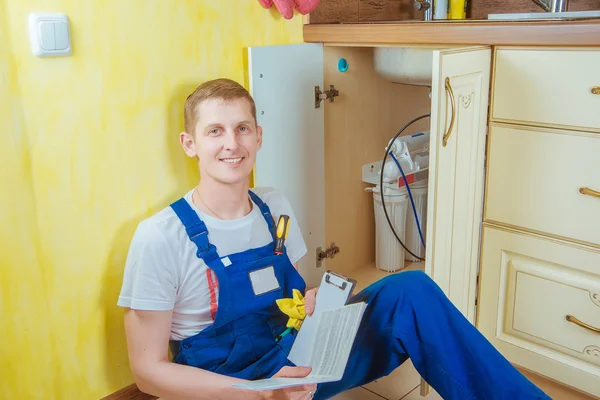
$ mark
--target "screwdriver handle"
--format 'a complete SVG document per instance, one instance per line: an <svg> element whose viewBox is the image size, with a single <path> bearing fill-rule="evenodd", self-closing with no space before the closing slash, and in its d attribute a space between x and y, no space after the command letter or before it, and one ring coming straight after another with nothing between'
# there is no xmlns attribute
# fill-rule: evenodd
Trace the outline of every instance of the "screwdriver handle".
<svg viewBox="0 0 600 400"><path fill-rule="evenodd" d="M289 215L281 215L279 218L276 229L275 253L275 254L279 255L283 254L284 248L284 243L287 238L289 231Z"/></svg>

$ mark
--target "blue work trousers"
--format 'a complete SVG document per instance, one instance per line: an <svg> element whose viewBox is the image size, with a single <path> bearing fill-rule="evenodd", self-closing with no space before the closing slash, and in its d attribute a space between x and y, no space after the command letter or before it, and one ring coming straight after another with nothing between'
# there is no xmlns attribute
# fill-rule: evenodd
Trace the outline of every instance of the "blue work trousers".
<svg viewBox="0 0 600 400"><path fill-rule="evenodd" d="M390 275L379 281L352 297L350 303L364 301L368 304L351 353L345 373L341 381L319 385L314 399L328 399L337 394L388 375L409 358L423 378L446 400L501 400L550 399L508 362L460 312L448 299L431 278L419 271L409 271Z"/></svg>

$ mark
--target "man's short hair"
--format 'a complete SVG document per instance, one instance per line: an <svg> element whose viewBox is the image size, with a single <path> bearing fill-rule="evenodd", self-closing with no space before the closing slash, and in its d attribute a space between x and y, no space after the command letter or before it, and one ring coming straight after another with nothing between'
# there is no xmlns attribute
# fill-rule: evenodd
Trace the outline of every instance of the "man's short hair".
<svg viewBox="0 0 600 400"><path fill-rule="evenodd" d="M198 86L195 91L188 96L184 105L184 124L186 132L190 134L195 134L195 129L198 118L198 105L202 102L208 100L217 99L228 101L240 99L245 99L249 102L251 109L251 113L256 123L256 108L254 100L248 91L241 85L237 82L226 78L220 78L204 82Z"/></svg>

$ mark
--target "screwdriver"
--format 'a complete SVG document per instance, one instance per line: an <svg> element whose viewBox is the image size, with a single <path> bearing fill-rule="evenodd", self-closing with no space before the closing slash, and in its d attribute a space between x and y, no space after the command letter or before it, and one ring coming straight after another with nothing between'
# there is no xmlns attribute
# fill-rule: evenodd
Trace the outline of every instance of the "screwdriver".
<svg viewBox="0 0 600 400"><path fill-rule="evenodd" d="M281 215L278 222L276 230L275 254L280 255L284 252L284 243L288 235L289 231L289 215Z"/></svg>

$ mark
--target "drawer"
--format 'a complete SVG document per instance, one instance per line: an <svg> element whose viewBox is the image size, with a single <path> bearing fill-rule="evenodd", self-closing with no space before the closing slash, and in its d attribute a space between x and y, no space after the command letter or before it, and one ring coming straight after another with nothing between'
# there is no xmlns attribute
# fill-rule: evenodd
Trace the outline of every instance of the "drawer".
<svg viewBox="0 0 600 400"><path fill-rule="evenodd" d="M483 241L480 280L480 295L478 328L511 362L598 396L600 392L600 333L595 330L600 329L600 250L584 247L576 247L542 237L502 230L485 225L483 232Z"/></svg>
<svg viewBox="0 0 600 400"><path fill-rule="evenodd" d="M538 125L549 125L587 130L600 130L600 49L589 50L577 49L568 50L550 49L499 49L496 53L492 103L491 107L492 119L518 121ZM592 88L598 87L598 94L592 94Z"/></svg>
<svg viewBox="0 0 600 400"><path fill-rule="evenodd" d="M600 135L527 127L518 128L500 124L491 124L488 140L488 172L485 205L485 220L492 221L600 246L600 198L593 195L580 193L580 187L600 191Z"/></svg>

